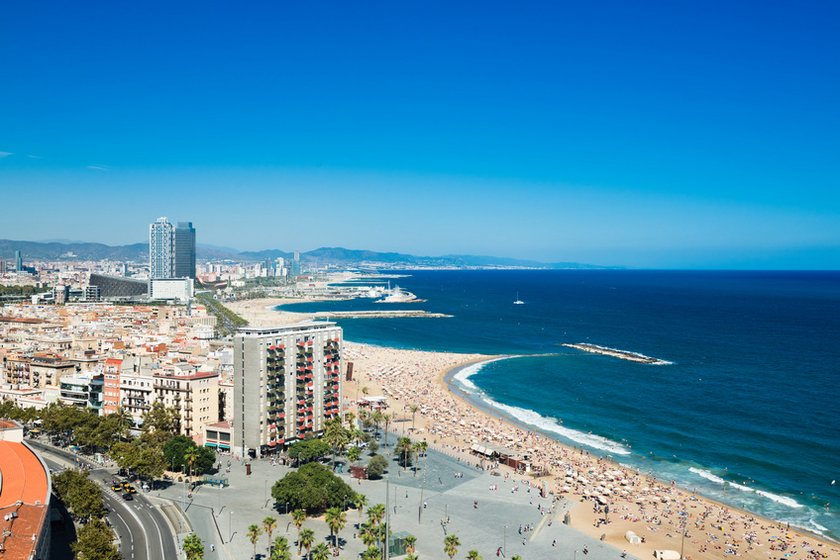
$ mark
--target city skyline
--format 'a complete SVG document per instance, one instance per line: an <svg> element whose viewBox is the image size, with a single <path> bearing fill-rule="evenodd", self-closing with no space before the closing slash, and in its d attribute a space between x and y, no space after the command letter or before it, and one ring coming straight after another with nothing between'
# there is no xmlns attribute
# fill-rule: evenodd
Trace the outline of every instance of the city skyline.
<svg viewBox="0 0 840 560"><path fill-rule="evenodd" d="M426 255L485 254L540 260L658 268L840 268L840 204L836 98L840 81L832 66L840 43L832 29L838 7L814 2L807 7L749 3L698 7L663 5L493 5L476 12L467 5L327 7L256 5L246 12L185 3L175 10L155 2L133 12L104 3L87 11L58 7L45 17L33 6L14 5L0 26L0 48L9 53L0 120L0 189L9 208L0 237L25 240L69 238L115 245L139 242L136 229L159 215L187 216L201 227L203 243L249 250L335 246Z"/></svg>

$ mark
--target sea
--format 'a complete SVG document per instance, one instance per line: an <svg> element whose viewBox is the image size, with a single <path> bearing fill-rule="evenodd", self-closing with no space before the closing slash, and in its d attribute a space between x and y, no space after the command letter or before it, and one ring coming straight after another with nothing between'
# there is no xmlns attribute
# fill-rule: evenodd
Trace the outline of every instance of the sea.
<svg viewBox="0 0 840 560"><path fill-rule="evenodd" d="M339 319L346 339L389 347L513 356L460 371L451 381L474 402L531 429L707 496L835 540L840 538L840 272L762 271L526 270L407 271L394 281L426 302L409 304L376 304L372 299L287 305L282 308L295 311L342 311L368 309L418 309L454 315L450 318ZM588 343L640 353L669 363L662 365L643 364L564 347L562 343Z"/></svg>

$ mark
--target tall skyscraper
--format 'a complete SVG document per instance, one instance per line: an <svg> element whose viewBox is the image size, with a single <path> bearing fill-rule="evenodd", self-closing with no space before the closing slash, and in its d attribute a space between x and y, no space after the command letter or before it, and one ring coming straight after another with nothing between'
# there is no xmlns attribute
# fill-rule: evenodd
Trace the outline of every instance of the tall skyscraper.
<svg viewBox="0 0 840 560"><path fill-rule="evenodd" d="M179 222L175 230L174 273L174 277L179 278L189 277L194 279L196 276L196 233L191 222Z"/></svg>
<svg viewBox="0 0 840 560"><path fill-rule="evenodd" d="M174 278L175 268L175 230L173 225L169 223L166 217L161 217L150 225L149 247L150 261L150 280L155 279L163 279Z"/></svg>
<svg viewBox="0 0 840 560"><path fill-rule="evenodd" d="M22 255L20 251L16 249L15 254L15 269L18 273L19 272L23 271L23 266Z"/></svg>
<svg viewBox="0 0 840 560"><path fill-rule="evenodd" d="M234 337L234 382L235 454L246 456L251 453L261 456L290 444L322 432L326 420L338 417L341 395L341 369L342 329L333 323L320 321L275 328L243 327Z"/></svg>
<svg viewBox="0 0 840 560"><path fill-rule="evenodd" d="M301 272L300 251L293 251L293 259L291 265L291 275L294 277L300 276Z"/></svg>

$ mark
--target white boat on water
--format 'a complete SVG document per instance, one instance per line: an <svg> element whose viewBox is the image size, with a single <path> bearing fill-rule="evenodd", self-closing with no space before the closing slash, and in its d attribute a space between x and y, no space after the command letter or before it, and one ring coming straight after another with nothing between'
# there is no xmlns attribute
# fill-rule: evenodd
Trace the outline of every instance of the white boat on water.
<svg viewBox="0 0 840 560"><path fill-rule="evenodd" d="M385 292L386 296L381 299L376 301L376 303L405 303L418 301L416 295L397 286L391 289L389 284L389 289Z"/></svg>
<svg viewBox="0 0 840 560"><path fill-rule="evenodd" d="M513 301L513 304L518 305L524 305L525 303L524 301L519 298L519 292L517 292L517 295L516 300Z"/></svg>

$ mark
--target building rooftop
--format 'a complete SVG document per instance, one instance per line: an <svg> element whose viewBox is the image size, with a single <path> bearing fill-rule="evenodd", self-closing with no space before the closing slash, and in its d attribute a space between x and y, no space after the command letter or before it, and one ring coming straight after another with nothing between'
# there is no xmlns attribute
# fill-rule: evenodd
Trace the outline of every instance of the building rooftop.
<svg viewBox="0 0 840 560"><path fill-rule="evenodd" d="M316 329L326 329L336 327L336 323L328 321L306 321L289 325L273 327L264 327L252 326L242 327L238 329L238 334L249 336L259 336L275 334L283 334Z"/></svg>
<svg viewBox="0 0 840 560"><path fill-rule="evenodd" d="M27 560L33 557L39 544L39 540L43 526L47 521L50 491L50 479L47 469L35 452L23 443L11 441L0 441L0 532L0 543L3 551L2 556L3 560ZM0 419L3 429L20 428L18 424Z"/></svg>

